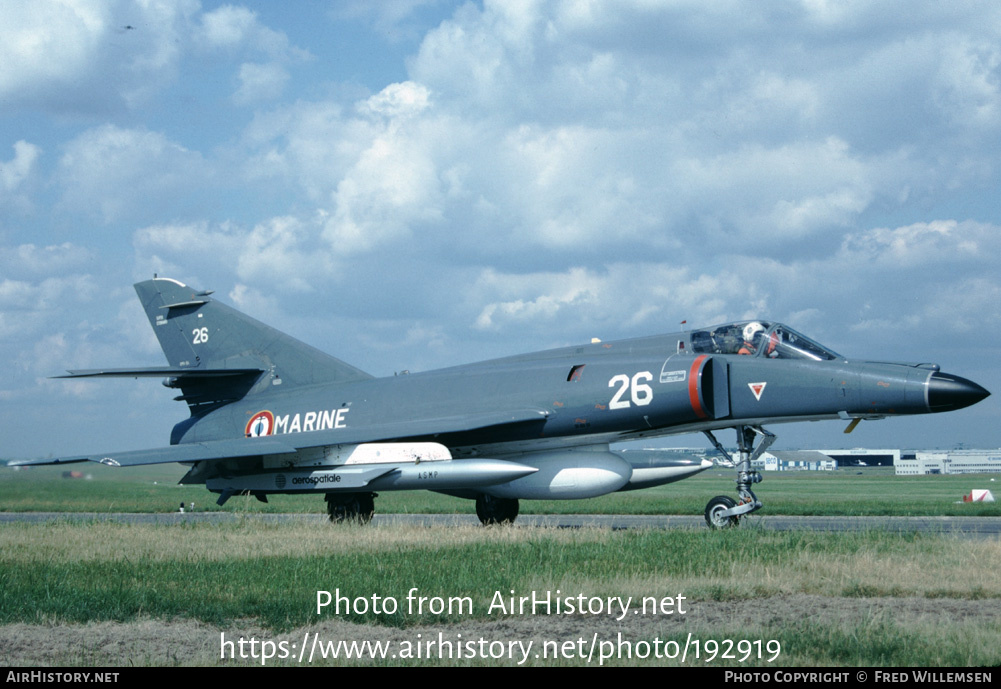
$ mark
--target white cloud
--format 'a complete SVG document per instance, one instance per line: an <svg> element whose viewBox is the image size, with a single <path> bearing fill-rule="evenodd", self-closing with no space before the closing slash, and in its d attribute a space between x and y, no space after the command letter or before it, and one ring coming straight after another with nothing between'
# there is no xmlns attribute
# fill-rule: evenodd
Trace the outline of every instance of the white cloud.
<svg viewBox="0 0 1001 689"><path fill-rule="evenodd" d="M41 155L41 148L22 139L14 143L14 157L8 161L0 161L0 209L9 209L24 213L30 212L38 175L38 162Z"/></svg>
<svg viewBox="0 0 1001 689"><path fill-rule="evenodd" d="M84 274L71 274L66 276L45 278L40 280L13 280L5 278L0 283L0 341L7 339L19 346L32 342L30 337L43 330L49 330L54 318L69 308L78 308L95 295L95 285L91 276Z"/></svg>
<svg viewBox="0 0 1001 689"><path fill-rule="evenodd" d="M971 128L980 133L995 132L1001 118L1001 86L998 75L1001 64L1001 50L995 41L958 39L953 43L943 46L937 77L934 82L936 104L956 125L965 129Z"/></svg>
<svg viewBox="0 0 1001 689"><path fill-rule="evenodd" d="M216 48L230 48L238 46L245 42L259 27L255 13L244 7L238 7L230 5L225 5L215 10L205 13L201 19L201 39L209 46Z"/></svg>
<svg viewBox="0 0 1001 689"><path fill-rule="evenodd" d="M746 287L735 273L697 274L687 268L668 263L616 263L593 269L577 267L561 272L506 274L490 269L484 271L472 289L472 299L486 303L474 322L478 329L499 331L513 328L533 332L540 332L557 324L567 333L601 329L603 337L621 336L623 332L644 330L648 333L673 330L683 320L702 325L738 317L728 311L728 305L741 302Z"/></svg>
<svg viewBox="0 0 1001 689"><path fill-rule="evenodd" d="M94 257L91 251L81 246L67 242L59 245L39 247L33 244L23 244L16 247L0 247L0 262L7 267L5 271L8 276L15 274L22 275L43 275L57 273L65 274L73 269L82 267Z"/></svg>
<svg viewBox="0 0 1001 689"><path fill-rule="evenodd" d="M14 158L9 161L0 163L0 189L8 194L18 189L33 172L37 161L41 153L40 147L19 139L14 145Z"/></svg>
<svg viewBox="0 0 1001 689"><path fill-rule="evenodd" d="M381 114L387 120L371 129L367 145L338 183L332 198L333 209L324 231L324 236L336 252L343 254L364 252L411 235L418 226L438 221L442 217L440 181L435 147L450 135L433 119L411 124L410 117L428 108L427 90L414 83L391 85L359 106L360 112Z"/></svg>
<svg viewBox="0 0 1001 689"><path fill-rule="evenodd" d="M430 94L427 88L420 84L410 81L391 84L378 93L357 106L360 112L368 112L390 118L394 118L418 114L429 107Z"/></svg>
<svg viewBox="0 0 1001 689"><path fill-rule="evenodd" d="M164 134L140 129L125 129L112 125L104 125L85 132L67 145L56 176L63 188L62 205L67 212L90 214L105 222L120 221L131 215L148 218L168 209L174 214L194 196L205 189L212 173L200 154L169 140Z"/></svg>
<svg viewBox="0 0 1001 689"><path fill-rule="evenodd" d="M264 101L274 100L280 96L289 78L289 74L281 65L274 63L263 64L243 63L240 68L238 77L240 85L233 97L234 101L237 105L252 105Z"/></svg>
<svg viewBox="0 0 1001 689"><path fill-rule="evenodd" d="M839 256L845 263L862 263L878 265L881 270L899 271L937 265L991 263L1001 254L1001 226L970 221L940 220L919 223L897 228L877 228L869 231L849 234L844 239Z"/></svg>
<svg viewBox="0 0 1001 689"><path fill-rule="evenodd" d="M309 58L309 53L292 45L284 32L274 30L258 21L257 13L243 7L225 5L201 15L201 25L195 32L195 39L204 50L227 50L239 52L254 52L264 54L272 60L300 60Z"/></svg>
<svg viewBox="0 0 1001 689"><path fill-rule="evenodd" d="M197 46L206 52L215 53L221 51L226 54L248 57L252 55L258 59L242 61L236 79L238 85L232 96L232 102L238 106L253 106L279 98L290 78L286 65L311 59L309 52L292 45L284 32L274 30L260 22L256 13L244 7L225 5L201 15L201 24L194 33L194 39Z"/></svg>
<svg viewBox="0 0 1001 689"><path fill-rule="evenodd" d="M237 267L237 273L241 280L251 283L277 284L294 291L308 292L314 290L316 284L329 281L335 265L333 253L317 241L319 233L317 223L305 223L291 216L271 219L256 226L243 243Z"/></svg>
<svg viewBox="0 0 1001 689"><path fill-rule="evenodd" d="M239 252L245 242L246 234L231 225L227 224L212 230L205 221L196 223L155 225L143 228L134 232L133 243L140 255L155 252L164 252L176 254L182 254L186 252L211 256L215 260L225 260L234 258Z"/></svg>
<svg viewBox="0 0 1001 689"><path fill-rule="evenodd" d="M31 3L5 3L0 10L0 78L0 99L10 104L40 107L53 111L108 112L142 103L175 77L181 54L181 45L190 17L198 8L198 0L179 0L175 2L134 2L127 0L94 3L39 0Z"/></svg>
<svg viewBox="0 0 1001 689"><path fill-rule="evenodd" d="M395 140L378 139L339 185L333 200L336 209L327 223L324 234L330 245L339 253L346 255L371 251L388 243L407 238L412 234L415 224L432 221L441 216L435 205L437 183L434 165L429 158L410 157L410 151L400 147Z"/></svg>
<svg viewBox="0 0 1001 689"><path fill-rule="evenodd" d="M74 4L51 2L5 3L0 13L0 58L5 67L0 73L0 94L6 98L16 98L18 94L52 84L65 85L85 73L106 29L107 15L112 6L105 4Z"/></svg>
<svg viewBox="0 0 1001 689"><path fill-rule="evenodd" d="M630 1L557 3L485 2L446 7L417 3L312 6L291 15L230 5L113 0L104 4L44 3L0 6L0 99L15 131L0 167L0 259L7 268L0 330L32 334L3 340L5 360L31 362L36 346L94 359L115 358L114 335L127 334L129 349L154 346L132 334L99 306L128 302L128 278L162 274L225 293L241 307L351 352L350 361L417 368L564 343L674 330L682 319L701 325L752 315L783 320L843 352L949 360L997 341L998 176L1001 145L998 81L1001 10L990 3L719 3ZM76 276L93 262L102 268L89 279L104 299L78 302L44 280ZM46 310L31 312L17 306L37 297ZM315 66L290 37L325 60ZM413 27L432 27L420 42Z"/></svg>
<svg viewBox="0 0 1001 689"><path fill-rule="evenodd" d="M368 0L344 0L331 5L329 12L335 20L345 19L352 20L361 19L371 23L377 33L392 44L405 40L418 40L420 28L419 16L424 10L444 6L447 10L447 1L437 0L381 0L375 3Z"/></svg>
<svg viewBox="0 0 1001 689"><path fill-rule="evenodd" d="M149 226L136 231L133 238L137 262L146 268L139 274L145 278L154 272L200 286L206 279L219 280L222 275L230 275L245 283L268 286L279 291L311 292L315 285L330 281L336 266L336 255L321 239L324 215L320 214L309 221L290 216L272 218L258 224L250 230L228 223L213 228L205 222ZM238 290L232 293L238 296L246 293Z"/></svg>
<svg viewBox="0 0 1001 689"><path fill-rule="evenodd" d="M280 108L274 112L257 114L244 133L245 145L251 150L246 154L245 175L254 183L290 185L305 192L311 201L326 203L346 172L366 149L379 130L374 123L367 119L351 117L345 114L345 108L336 102L325 101L316 103L303 102Z"/></svg>

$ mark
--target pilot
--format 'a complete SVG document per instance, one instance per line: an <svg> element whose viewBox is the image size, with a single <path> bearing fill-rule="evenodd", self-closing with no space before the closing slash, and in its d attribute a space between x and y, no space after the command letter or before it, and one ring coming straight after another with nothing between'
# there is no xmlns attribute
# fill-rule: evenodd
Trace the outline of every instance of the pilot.
<svg viewBox="0 0 1001 689"><path fill-rule="evenodd" d="M758 345L757 341L765 329L761 323L757 322L752 322L743 327L743 343L737 353L741 355L753 355L757 350Z"/></svg>

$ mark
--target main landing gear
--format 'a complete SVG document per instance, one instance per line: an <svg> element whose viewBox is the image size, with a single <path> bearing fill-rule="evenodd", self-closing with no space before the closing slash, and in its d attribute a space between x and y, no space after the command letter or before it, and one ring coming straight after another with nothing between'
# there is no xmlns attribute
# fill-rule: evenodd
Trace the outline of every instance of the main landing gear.
<svg viewBox="0 0 1001 689"><path fill-rule="evenodd" d="M325 498L329 518L332 523L353 523L363 525L370 522L374 514L374 499L377 495L371 492L363 492L359 493L326 493Z"/></svg>
<svg viewBox="0 0 1001 689"><path fill-rule="evenodd" d="M709 527L716 529L727 528L738 525L741 516L760 509L762 505L751 489L752 484L761 482L762 478L758 472L751 470L751 462L759 457L776 439L774 435L759 426L736 426L736 430L739 450L739 459L735 460L723 447L710 431L703 432L726 459L717 461L722 465L735 468L737 472L737 501L726 495L715 496L706 506L705 519ZM762 436L758 446L754 448L755 435Z"/></svg>
<svg viewBox="0 0 1001 689"><path fill-rule="evenodd" d="M502 524L509 524L514 522L519 512L519 499L503 498L482 494L476 498L476 512L478 517L483 525Z"/></svg>

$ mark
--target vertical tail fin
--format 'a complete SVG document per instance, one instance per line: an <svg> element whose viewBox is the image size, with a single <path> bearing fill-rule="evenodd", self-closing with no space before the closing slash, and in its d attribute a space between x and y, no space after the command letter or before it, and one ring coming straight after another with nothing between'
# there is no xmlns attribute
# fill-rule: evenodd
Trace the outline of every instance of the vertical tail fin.
<svg viewBox="0 0 1001 689"><path fill-rule="evenodd" d="M264 371L270 385L296 386L323 383L344 383L368 379L372 376L342 361L257 321L224 304L210 298L211 292L195 290L175 280L163 277L134 284L135 288L170 366L194 372L257 368ZM185 393L182 399L190 399L185 379L182 375L180 384ZM193 377L201 387L210 378Z"/></svg>

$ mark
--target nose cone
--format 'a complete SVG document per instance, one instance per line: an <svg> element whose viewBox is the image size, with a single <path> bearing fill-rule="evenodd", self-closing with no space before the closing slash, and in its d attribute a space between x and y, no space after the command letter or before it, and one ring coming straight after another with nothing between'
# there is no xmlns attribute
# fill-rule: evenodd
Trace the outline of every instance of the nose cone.
<svg viewBox="0 0 1001 689"><path fill-rule="evenodd" d="M929 380L928 399L929 411L938 412L957 410L974 404L991 395L985 388L967 379L957 376L940 372L934 372Z"/></svg>

